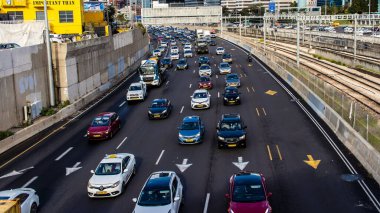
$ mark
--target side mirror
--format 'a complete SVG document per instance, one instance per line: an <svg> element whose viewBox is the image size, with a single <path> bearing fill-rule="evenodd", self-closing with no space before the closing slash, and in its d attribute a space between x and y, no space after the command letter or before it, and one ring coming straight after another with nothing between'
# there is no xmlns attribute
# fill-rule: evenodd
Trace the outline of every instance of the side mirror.
<svg viewBox="0 0 380 213"><path fill-rule="evenodd" d="M125 173L129 171L127 168L123 170L123 173Z"/></svg>
<svg viewBox="0 0 380 213"><path fill-rule="evenodd" d="M229 194L225 194L225 198L230 199L230 195Z"/></svg>
<svg viewBox="0 0 380 213"><path fill-rule="evenodd" d="M135 204L137 202L137 198L133 198L132 200Z"/></svg>
<svg viewBox="0 0 380 213"><path fill-rule="evenodd" d="M93 174L95 173L94 170L89 171Z"/></svg>
<svg viewBox="0 0 380 213"><path fill-rule="evenodd" d="M245 125L242 127L245 129L248 127Z"/></svg>
<svg viewBox="0 0 380 213"><path fill-rule="evenodd" d="M174 201L179 201L180 199L179 195L178 197L177 195L174 199Z"/></svg>
<svg viewBox="0 0 380 213"><path fill-rule="evenodd" d="M272 196L272 192L268 192L267 197L271 197Z"/></svg>

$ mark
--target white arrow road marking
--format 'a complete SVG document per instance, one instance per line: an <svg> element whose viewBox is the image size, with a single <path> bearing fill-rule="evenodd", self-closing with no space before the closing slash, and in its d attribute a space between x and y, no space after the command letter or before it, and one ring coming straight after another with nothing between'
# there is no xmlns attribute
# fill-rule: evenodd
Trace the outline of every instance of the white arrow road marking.
<svg viewBox="0 0 380 213"><path fill-rule="evenodd" d="M231 162L241 170L245 170L244 169L247 165L249 162L247 161L248 162L243 162L243 157L238 157L238 162Z"/></svg>
<svg viewBox="0 0 380 213"><path fill-rule="evenodd" d="M119 106L120 109L126 102L127 101L123 101Z"/></svg>
<svg viewBox="0 0 380 213"><path fill-rule="evenodd" d="M122 145L127 139L127 137L125 137L122 141L117 147L116 149L119 149Z"/></svg>
<svg viewBox="0 0 380 213"><path fill-rule="evenodd" d="M73 147L69 147L67 150L54 160L57 161L58 161L62 158L69 152L73 149Z"/></svg>
<svg viewBox="0 0 380 213"><path fill-rule="evenodd" d="M13 176L22 174L26 171L34 168L34 166L33 166L17 171L13 170L13 171L0 177L0 179L1 179Z"/></svg>
<svg viewBox="0 0 380 213"><path fill-rule="evenodd" d="M83 167L78 167L81 162L77 162L74 166L70 168L71 167L66 167L66 176L67 176L76 171L82 168Z"/></svg>
<svg viewBox="0 0 380 213"><path fill-rule="evenodd" d="M26 188L38 178L38 176L36 176L34 177L21 187L22 188Z"/></svg>
<svg viewBox="0 0 380 213"><path fill-rule="evenodd" d="M182 173L192 165L193 164L187 164L188 160L189 159L184 159L182 163L183 164L176 164L176 165L178 168Z"/></svg>

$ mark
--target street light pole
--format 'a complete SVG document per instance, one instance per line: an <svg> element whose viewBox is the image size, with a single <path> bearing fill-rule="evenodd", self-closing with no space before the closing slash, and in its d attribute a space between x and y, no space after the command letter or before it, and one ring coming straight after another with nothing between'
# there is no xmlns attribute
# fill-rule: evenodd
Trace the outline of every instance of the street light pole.
<svg viewBox="0 0 380 213"><path fill-rule="evenodd" d="M300 63L299 59L300 61L300 22L299 18L300 20L299 11L297 14L297 67L299 68Z"/></svg>
<svg viewBox="0 0 380 213"><path fill-rule="evenodd" d="M50 104L51 106L55 106L55 100L54 81L52 65L52 54L50 42L50 35L48 18L47 7L47 0L44 0L44 12L45 32L45 39L47 51L48 69L49 90Z"/></svg>
<svg viewBox="0 0 380 213"><path fill-rule="evenodd" d="M242 26L241 19L241 15L240 13L239 20L239 41L241 44L241 24Z"/></svg>

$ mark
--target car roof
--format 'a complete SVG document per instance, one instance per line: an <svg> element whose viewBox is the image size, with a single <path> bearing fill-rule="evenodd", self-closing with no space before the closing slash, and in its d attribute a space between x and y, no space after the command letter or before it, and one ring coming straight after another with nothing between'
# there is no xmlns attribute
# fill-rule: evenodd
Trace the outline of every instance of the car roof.
<svg viewBox="0 0 380 213"><path fill-rule="evenodd" d="M234 185L238 185L253 184L262 184L262 177L261 175L257 173L241 172L234 175Z"/></svg>
<svg viewBox="0 0 380 213"><path fill-rule="evenodd" d="M221 62L220 65L226 65L230 66L228 62Z"/></svg>
<svg viewBox="0 0 380 213"><path fill-rule="evenodd" d="M103 112L96 115L98 116L96 117L101 116L111 116L116 113L112 112Z"/></svg>
<svg viewBox="0 0 380 213"><path fill-rule="evenodd" d="M233 76L238 76L238 74L236 73L229 73L231 74L227 74L226 77Z"/></svg>
<svg viewBox="0 0 380 213"><path fill-rule="evenodd" d="M133 83L129 86L141 86L143 84L139 82L134 82L136 83Z"/></svg>
<svg viewBox="0 0 380 213"><path fill-rule="evenodd" d="M169 186L171 179L175 176L175 172L169 171L161 171L159 172L155 172L151 174L147 181L146 186L150 188L150 187L163 186Z"/></svg>
<svg viewBox="0 0 380 213"><path fill-rule="evenodd" d="M166 102L167 100L168 99L161 98L159 99L155 99L151 102L153 103L154 102Z"/></svg>
<svg viewBox="0 0 380 213"><path fill-rule="evenodd" d="M205 89L198 89L193 92L195 93L207 93L207 90Z"/></svg>
<svg viewBox="0 0 380 213"><path fill-rule="evenodd" d="M113 154L107 155L102 159L100 163L116 163L121 162L124 160L122 159L128 156L130 157L133 155L126 153L116 153L118 154Z"/></svg>
<svg viewBox="0 0 380 213"><path fill-rule="evenodd" d="M196 122L200 120L200 117L198 116L187 116L183 118L183 122Z"/></svg>
<svg viewBox="0 0 380 213"><path fill-rule="evenodd" d="M224 90L238 90L238 88L233 86L229 86L224 88L226 89Z"/></svg>
<svg viewBox="0 0 380 213"><path fill-rule="evenodd" d="M231 113L229 114L223 114L222 116L222 120L225 121L239 121L241 118L240 114L236 113Z"/></svg>

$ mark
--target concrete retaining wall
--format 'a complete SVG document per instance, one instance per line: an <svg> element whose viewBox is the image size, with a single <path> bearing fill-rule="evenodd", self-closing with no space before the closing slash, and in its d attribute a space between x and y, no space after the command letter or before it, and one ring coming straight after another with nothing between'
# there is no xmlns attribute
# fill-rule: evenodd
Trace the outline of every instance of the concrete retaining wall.
<svg viewBox="0 0 380 213"><path fill-rule="evenodd" d="M38 45L4 50L0 50L0 117L3 122L0 122L0 131L6 130L12 127L21 125L23 120L23 106L27 105L28 102L33 105L33 117L38 116L42 107L47 107L49 98L47 79L47 72L46 47L43 43Z"/></svg>
<svg viewBox="0 0 380 213"><path fill-rule="evenodd" d="M263 55L261 48L241 43L237 40L224 34L223 38L236 44L251 52L267 65L275 72L295 90L308 104L318 115L335 133L342 142L354 155L379 184L380 182L380 153L372 146L336 112L326 103L320 98L309 88L298 79L278 64L274 63L276 56L271 53L272 52L267 51L266 55Z"/></svg>

